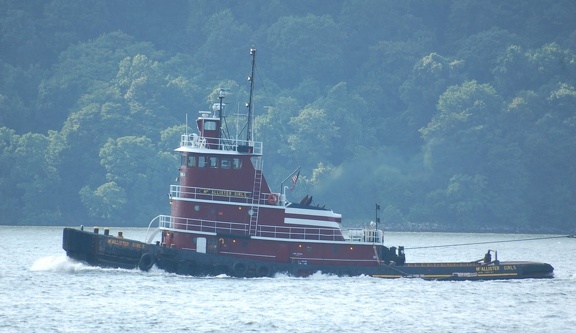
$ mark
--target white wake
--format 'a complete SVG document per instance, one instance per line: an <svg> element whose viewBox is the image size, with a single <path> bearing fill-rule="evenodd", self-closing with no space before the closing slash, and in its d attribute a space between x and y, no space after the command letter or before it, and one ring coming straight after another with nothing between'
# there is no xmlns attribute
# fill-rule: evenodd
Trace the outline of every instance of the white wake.
<svg viewBox="0 0 576 333"><path fill-rule="evenodd" d="M72 259L65 256L48 256L37 259L30 268L31 271L73 272L88 270L93 270L97 268L84 264L81 262Z"/></svg>

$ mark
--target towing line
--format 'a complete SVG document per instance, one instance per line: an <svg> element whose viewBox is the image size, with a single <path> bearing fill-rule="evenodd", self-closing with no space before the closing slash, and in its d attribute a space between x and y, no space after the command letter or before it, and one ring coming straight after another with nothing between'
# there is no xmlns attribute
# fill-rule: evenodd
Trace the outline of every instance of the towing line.
<svg viewBox="0 0 576 333"><path fill-rule="evenodd" d="M488 244L500 243L513 242L530 241L537 240L551 239L560 238L576 238L576 234L572 234L570 235L554 236L548 237L544 237L525 239L510 240L494 241L479 242L469 243L454 244L444 245L426 246L422 247L406 247L405 250L423 249L436 248L448 247L465 246L475 245Z"/></svg>

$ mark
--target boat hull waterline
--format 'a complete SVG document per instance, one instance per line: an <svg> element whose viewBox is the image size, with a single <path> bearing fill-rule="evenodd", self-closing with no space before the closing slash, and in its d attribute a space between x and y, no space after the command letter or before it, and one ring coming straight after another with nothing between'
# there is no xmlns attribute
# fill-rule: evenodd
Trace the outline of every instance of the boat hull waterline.
<svg viewBox="0 0 576 333"><path fill-rule="evenodd" d="M299 277L306 277L318 272L342 276L367 276L390 279L401 278L417 278L427 280L494 280L540 278L553 278L553 267L546 263L523 261L493 261L489 263L480 262L406 263L400 266L381 263L373 266L359 266L324 264L311 264L306 262L306 258L294 257L287 263L279 263L261 260L237 258L216 253L199 253L195 251L178 249L86 231L74 228L65 228L63 234L63 247L69 257L95 266L117 268L149 270L154 266L167 272L195 276L215 276L224 274L233 277L272 277L279 273Z"/></svg>

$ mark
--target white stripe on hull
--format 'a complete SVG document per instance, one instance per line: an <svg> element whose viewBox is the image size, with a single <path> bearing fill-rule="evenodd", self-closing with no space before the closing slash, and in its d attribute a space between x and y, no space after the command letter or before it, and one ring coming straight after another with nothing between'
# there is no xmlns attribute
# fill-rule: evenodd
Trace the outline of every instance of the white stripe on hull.
<svg viewBox="0 0 576 333"><path fill-rule="evenodd" d="M289 218L285 218L284 221L285 224L297 225L310 226L320 227L327 228L331 228L340 229L340 227L339 223L331 221L310 220L308 219Z"/></svg>

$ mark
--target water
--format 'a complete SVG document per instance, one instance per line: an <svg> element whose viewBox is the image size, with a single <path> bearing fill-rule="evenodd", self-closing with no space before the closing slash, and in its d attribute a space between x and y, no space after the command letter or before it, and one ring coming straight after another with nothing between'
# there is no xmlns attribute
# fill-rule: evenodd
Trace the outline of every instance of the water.
<svg viewBox="0 0 576 333"><path fill-rule="evenodd" d="M469 282L444 282L413 279L385 280L366 277L341 278L319 273L305 279L280 275L273 278L238 279L224 276L205 278L188 277L165 273L155 268L146 273L135 270L93 268L68 259L61 247L62 227L0 227L0 332L304 332L529 332L574 332L576 325L576 239L564 238L440 248L407 250L408 261L443 261L480 259L487 249L498 250L499 260L531 260L548 262L555 267L555 279L535 280ZM458 234L428 233L387 233L385 240L388 245L404 245L408 248L435 245L543 237L538 235ZM144 229L123 228L125 236L142 240L146 233Z"/></svg>

